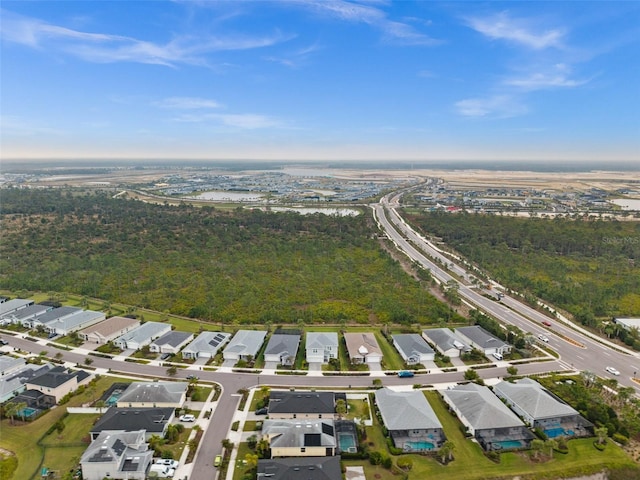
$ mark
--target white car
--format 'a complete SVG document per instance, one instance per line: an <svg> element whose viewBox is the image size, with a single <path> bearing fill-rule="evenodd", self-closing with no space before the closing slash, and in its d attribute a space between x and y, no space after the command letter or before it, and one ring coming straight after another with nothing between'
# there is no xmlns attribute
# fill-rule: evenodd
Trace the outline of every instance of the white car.
<svg viewBox="0 0 640 480"><path fill-rule="evenodd" d="M620 375L620 373L616 368L609 366L608 365L605 369L607 372L617 376L618 375Z"/></svg>
<svg viewBox="0 0 640 480"><path fill-rule="evenodd" d="M179 466L179 462L175 460L171 459L157 459L155 462L156 465L160 465L165 466L171 469L175 469Z"/></svg>
<svg viewBox="0 0 640 480"><path fill-rule="evenodd" d="M190 414L186 414L179 417L179 420L183 422L195 422L196 419L194 415Z"/></svg>
<svg viewBox="0 0 640 480"><path fill-rule="evenodd" d="M538 339L546 343L548 343L549 342L549 338L546 336L542 334L539 334L538 337Z"/></svg>

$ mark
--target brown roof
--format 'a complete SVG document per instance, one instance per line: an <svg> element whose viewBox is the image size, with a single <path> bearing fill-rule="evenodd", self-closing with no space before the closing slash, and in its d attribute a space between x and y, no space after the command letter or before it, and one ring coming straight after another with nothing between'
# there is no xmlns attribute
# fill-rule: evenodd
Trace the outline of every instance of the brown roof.
<svg viewBox="0 0 640 480"><path fill-rule="evenodd" d="M350 357L357 356L365 356L373 353L376 354L383 355L374 334L370 332L365 332L363 333L344 333L344 337L349 355ZM363 353L359 351L361 347L365 347L367 353L363 355Z"/></svg>
<svg viewBox="0 0 640 480"><path fill-rule="evenodd" d="M108 337L113 334L119 332L123 329L129 327L140 325L140 320L124 317L114 316L99 323L86 328L78 332L85 335L98 334L104 337Z"/></svg>

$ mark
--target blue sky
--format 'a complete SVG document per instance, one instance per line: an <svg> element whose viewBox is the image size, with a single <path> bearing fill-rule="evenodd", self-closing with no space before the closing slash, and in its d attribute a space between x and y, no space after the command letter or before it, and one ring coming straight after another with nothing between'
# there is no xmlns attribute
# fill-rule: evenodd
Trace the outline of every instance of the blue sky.
<svg viewBox="0 0 640 480"><path fill-rule="evenodd" d="M1 3L1 92L2 158L156 158L326 160L621 160L640 161L640 2L527 1L481 2L298 0L274 2L224 1L87 1L5 2Z"/></svg>

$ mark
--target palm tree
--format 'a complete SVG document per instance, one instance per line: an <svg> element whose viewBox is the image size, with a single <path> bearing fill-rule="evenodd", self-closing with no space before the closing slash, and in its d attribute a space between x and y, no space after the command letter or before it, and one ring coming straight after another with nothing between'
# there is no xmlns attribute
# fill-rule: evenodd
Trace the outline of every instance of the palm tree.
<svg viewBox="0 0 640 480"><path fill-rule="evenodd" d="M10 421L13 426L14 423L14 418L17 414L19 410L18 411L17 405L19 405L15 402L11 401L5 404L3 408L4 414L5 416L10 418Z"/></svg>
<svg viewBox="0 0 640 480"><path fill-rule="evenodd" d="M534 458L538 458L541 451L543 450L544 446L544 441L539 439L533 439L531 443L531 450L532 448Z"/></svg>
<svg viewBox="0 0 640 480"><path fill-rule="evenodd" d="M557 446L557 442L553 439L547 439L544 443L545 449L546 447L549 451L549 457L552 458L553 456L553 450L558 447Z"/></svg>
<svg viewBox="0 0 640 480"><path fill-rule="evenodd" d="M605 440L608 435L608 431L607 427L603 426L594 429L594 433L598 438L598 443L602 445L605 441Z"/></svg>

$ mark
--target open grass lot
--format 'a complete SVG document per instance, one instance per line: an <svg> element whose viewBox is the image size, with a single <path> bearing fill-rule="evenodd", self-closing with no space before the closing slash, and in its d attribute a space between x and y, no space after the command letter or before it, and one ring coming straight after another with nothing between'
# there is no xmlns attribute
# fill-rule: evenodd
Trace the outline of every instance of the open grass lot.
<svg viewBox="0 0 640 480"><path fill-rule="evenodd" d="M86 389L83 393L71 398L69 402L62 407L55 408L33 422L25 423L17 422L13 426L8 419L0 421L0 447L15 453L18 459L18 466L12 478L28 480L37 470L44 453L44 448L38 445L38 441L54 423L64 416L67 406L80 406L100 396L112 383L126 380L115 377L100 377L93 389ZM72 447L62 455L58 455L54 458L49 458L49 451L45 460L52 462L51 468L55 465L60 471L66 471L72 468L79 457L74 456L76 447ZM72 420L67 434L67 428L63 431L63 435L78 435L81 427ZM92 423L85 423L87 434ZM81 454L85 447L78 447ZM51 449L54 455L57 450Z"/></svg>
<svg viewBox="0 0 640 480"><path fill-rule="evenodd" d="M402 370L404 367L404 362L402 358L397 351L394 346L390 344L387 340L379 331L375 330L374 334L383 354L383 359L384 367L389 370Z"/></svg>

